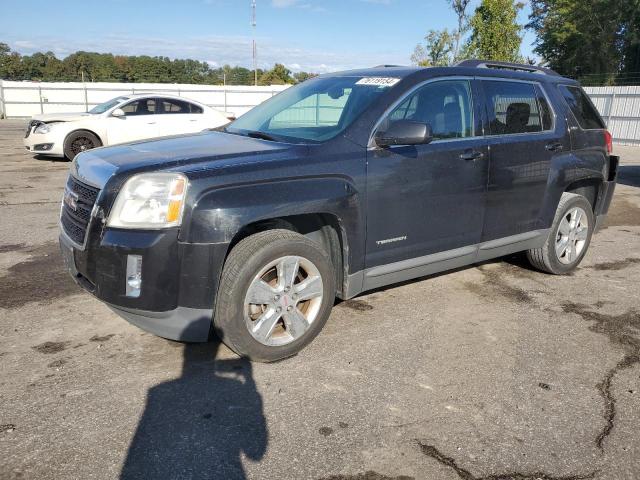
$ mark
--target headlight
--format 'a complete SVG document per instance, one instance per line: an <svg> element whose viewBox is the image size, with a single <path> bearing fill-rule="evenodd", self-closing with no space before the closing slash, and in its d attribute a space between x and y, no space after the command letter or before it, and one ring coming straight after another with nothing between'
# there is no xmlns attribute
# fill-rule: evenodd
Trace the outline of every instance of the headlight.
<svg viewBox="0 0 640 480"><path fill-rule="evenodd" d="M34 133L39 134L45 134L51 131L51 126L48 124L40 124L34 131Z"/></svg>
<svg viewBox="0 0 640 480"><path fill-rule="evenodd" d="M181 225L188 182L184 175L171 173L149 173L136 175L129 179L118 194L107 223L109 227L150 229L165 228Z"/></svg>

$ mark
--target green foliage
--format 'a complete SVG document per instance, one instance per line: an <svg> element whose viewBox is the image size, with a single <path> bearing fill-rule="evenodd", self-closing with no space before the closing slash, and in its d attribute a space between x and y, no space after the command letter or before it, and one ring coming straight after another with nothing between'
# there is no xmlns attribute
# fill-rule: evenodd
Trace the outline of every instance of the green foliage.
<svg viewBox="0 0 640 480"><path fill-rule="evenodd" d="M293 74L294 80L295 78L296 83L300 83L309 79L313 78L317 76L317 74L305 72L297 72Z"/></svg>
<svg viewBox="0 0 640 480"><path fill-rule="evenodd" d="M523 60L520 52L521 38L520 33L522 28L517 22L518 11L523 8L524 4L511 0L482 0L470 21L471 34L468 43L465 47L465 56L497 61L518 62Z"/></svg>
<svg viewBox="0 0 640 480"><path fill-rule="evenodd" d="M640 0L532 0L530 22L527 26L537 34L535 51L545 59L549 66L562 74L579 78L586 84L601 84L624 83L629 80L637 82L640 78L631 76L631 72L640 72Z"/></svg>
<svg viewBox="0 0 640 480"><path fill-rule="evenodd" d="M81 81L84 75L85 81L118 82L173 83L226 85L254 85L254 71L243 67L226 65L220 68L212 68L208 63L190 59L171 59L167 57L133 56L122 56L92 52L78 51L61 60L51 52L23 56L16 52L12 52L7 43L0 43L0 78L7 80L70 81ZM257 73L261 85L294 83L315 75L300 71L292 77L290 71L281 64L276 64L273 69L265 72L259 69Z"/></svg>
<svg viewBox="0 0 640 480"><path fill-rule="evenodd" d="M418 66L430 66L434 67L441 66L447 66L451 64L453 59L454 43L454 36L446 29L439 31L431 29L424 39L424 43L416 46L410 60Z"/></svg>
<svg viewBox="0 0 640 480"><path fill-rule="evenodd" d="M276 64L271 70L265 72L260 76L258 81L259 85L281 85L295 83L294 77L291 77L291 72L284 65L280 64Z"/></svg>

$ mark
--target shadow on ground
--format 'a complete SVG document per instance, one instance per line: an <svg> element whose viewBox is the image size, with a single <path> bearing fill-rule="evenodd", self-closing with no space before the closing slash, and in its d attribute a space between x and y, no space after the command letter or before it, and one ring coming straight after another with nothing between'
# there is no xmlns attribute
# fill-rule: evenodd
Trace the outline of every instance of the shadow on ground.
<svg viewBox="0 0 640 480"><path fill-rule="evenodd" d="M632 165L628 165L626 166L620 166L618 170L618 183L630 186L636 187L640 187L640 166Z"/></svg>
<svg viewBox="0 0 640 480"><path fill-rule="evenodd" d="M252 374L252 364L246 359L215 360L219 342L214 343L185 345L182 375L178 378L152 387L148 392L146 405L128 452L121 474L121 479L219 478L233 480L246 478L241 461L243 456L254 461L262 459L267 447L267 429L261 397L257 391Z"/></svg>

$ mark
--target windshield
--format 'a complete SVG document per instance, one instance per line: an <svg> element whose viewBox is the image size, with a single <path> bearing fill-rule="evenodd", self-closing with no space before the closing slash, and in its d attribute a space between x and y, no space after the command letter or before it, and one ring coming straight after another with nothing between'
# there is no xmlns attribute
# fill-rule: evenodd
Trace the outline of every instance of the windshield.
<svg viewBox="0 0 640 480"><path fill-rule="evenodd" d="M271 99L257 106L226 127L226 132L259 137L267 139L298 142L321 142L335 137L355 121L357 117L389 88L400 80L396 78L378 77L330 77L313 79L287 89Z"/></svg>
<svg viewBox="0 0 640 480"><path fill-rule="evenodd" d="M100 104L89 110L89 113L94 114L100 114L105 112L122 102L130 98L122 95L121 97L117 97L106 102Z"/></svg>

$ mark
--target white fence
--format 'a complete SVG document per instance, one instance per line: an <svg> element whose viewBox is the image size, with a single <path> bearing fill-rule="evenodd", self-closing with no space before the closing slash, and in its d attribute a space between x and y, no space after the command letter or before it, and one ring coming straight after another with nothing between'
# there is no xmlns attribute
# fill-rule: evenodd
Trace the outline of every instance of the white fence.
<svg viewBox="0 0 640 480"><path fill-rule="evenodd" d="M613 136L615 143L623 145L635 145L640 146L640 86L625 86L621 87L585 87L585 90L595 104Z"/></svg>
<svg viewBox="0 0 640 480"><path fill-rule="evenodd" d="M0 80L0 118L30 117L41 113L85 112L98 104L120 95L151 92L164 92L189 98L234 115L239 116L260 103L283 90L287 86L223 86L180 84L133 83L97 83L63 82L49 83L6 81Z"/></svg>

